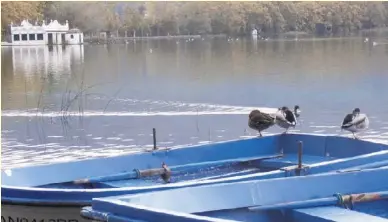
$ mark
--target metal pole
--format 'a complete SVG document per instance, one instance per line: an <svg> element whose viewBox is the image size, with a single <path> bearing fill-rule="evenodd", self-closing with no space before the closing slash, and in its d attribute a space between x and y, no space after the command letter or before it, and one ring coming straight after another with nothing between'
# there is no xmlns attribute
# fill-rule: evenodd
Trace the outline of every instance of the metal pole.
<svg viewBox="0 0 388 222"><path fill-rule="evenodd" d="M371 202L375 201L388 199L388 191L379 191L381 192L367 193L354 194L346 195L335 195L334 197L330 197L314 199L300 201L296 201L284 203L279 203L271 205L254 206L247 208L251 211L257 211L277 209L277 210L282 209L288 209L307 208L323 206L331 206L340 205L338 206L357 203L367 202Z"/></svg>
<svg viewBox="0 0 388 222"><path fill-rule="evenodd" d="M156 150L157 149L156 144L156 130L157 129L153 128L153 149Z"/></svg>

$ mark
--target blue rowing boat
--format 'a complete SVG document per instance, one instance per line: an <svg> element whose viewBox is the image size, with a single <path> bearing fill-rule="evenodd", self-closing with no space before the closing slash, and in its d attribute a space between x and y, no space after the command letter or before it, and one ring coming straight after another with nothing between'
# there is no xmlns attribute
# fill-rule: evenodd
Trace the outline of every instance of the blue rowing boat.
<svg viewBox="0 0 388 222"><path fill-rule="evenodd" d="M302 222L329 222L359 221L388 222L388 167L347 172L336 172L300 177L295 177L250 181L182 188L157 192L93 199L92 206L82 208L81 215L86 219L105 222L130 222L137 221L148 222L167 221L171 222L178 221L193 222L200 221L217 222L226 221L285 222L297 221Z"/></svg>
<svg viewBox="0 0 388 222"><path fill-rule="evenodd" d="M79 211L82 207L91 205L92 198L157 191L187 187L224 183L310 175L336 171L347 171L377 168L388 165L388 145L381 144L341 137L333 136L298 134L282 134L272 136L231 141L187 147L179 147L168 149L160 149L106 158L93 159L62 163L2 170L2 222L43 222L47 220L51 222L76 222L84 220L79 216Z"/></svg>

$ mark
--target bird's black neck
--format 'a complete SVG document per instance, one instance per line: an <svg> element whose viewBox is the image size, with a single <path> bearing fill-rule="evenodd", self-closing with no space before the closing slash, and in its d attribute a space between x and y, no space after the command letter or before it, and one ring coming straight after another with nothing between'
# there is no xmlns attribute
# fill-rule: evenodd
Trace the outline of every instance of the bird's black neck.
<svg viewBox="0 0 388 222"><path fill-rule="evenodd" d="M284 110L286 120L290 122L290 123L295 122L295 118L294 115L290 110L286 110L285 112Z"/></svg>

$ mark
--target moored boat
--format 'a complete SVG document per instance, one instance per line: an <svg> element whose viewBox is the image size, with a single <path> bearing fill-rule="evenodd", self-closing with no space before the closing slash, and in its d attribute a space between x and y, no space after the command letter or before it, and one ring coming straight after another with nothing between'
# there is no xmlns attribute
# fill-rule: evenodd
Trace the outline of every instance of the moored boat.
<svg viewBox="0 0 388 222"><path fill-rule="evenodd" d="M223 221L290 222L294 221L303 222L314 221L318 222L339 221L365 221L388 222L388 167L381 168L347 172L334 172L308 176L248 181L225 184L221 184L182 188L157 192L93 199L92 207L86 207L81 210L81 215L88 219L96 221L122 222L139 221L147 222L166 221L212 221L216 222ZM378 208L378 212L369 208Z"/></svg>
<svg viewBox="0 0 388 222"><path fill-rule="evenodd" d="M260 138L255 138L188 147L181 147L137 153L107 158L93 159L55 164L2 170L2 220L9 222L45 221L54 222L75 222L85 220L80 217L79 212L82 207L90 205L93 198L107 197L117 195L132 194L195 186L244 181L299 176L317 174L331 171L375 168L388 165L388 145L381 144L341 137L333 136L298 134L281 134Z"/></svg>

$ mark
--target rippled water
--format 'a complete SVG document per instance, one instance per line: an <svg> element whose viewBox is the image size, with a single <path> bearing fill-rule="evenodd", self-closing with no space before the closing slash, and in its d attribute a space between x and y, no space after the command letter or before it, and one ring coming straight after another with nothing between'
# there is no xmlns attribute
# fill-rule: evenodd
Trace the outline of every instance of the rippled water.
<svg viewBox="0 0 388 222"><path fill-rule="evenodd" d="M346 39L303 41L263 41L218 39L139 41L123 45L94 45L59 47L2 48L2 168L116 155L152 147L152 128L156 127L158 146L166 147L214 142L256 136L255 132L247 128L247 114L253 109L258 107L270 112L283 105L291 106L298 104L302 109L301 121L294 131L299 132L350 135L340 131L339 126L345 114L358 107L370 116L370 130L360 134L362 138L388 144L388 62L388 46L382 39L371 39L368 43L361 38ZM264 135L282 132L278 127L272 127Z"/></svg>

